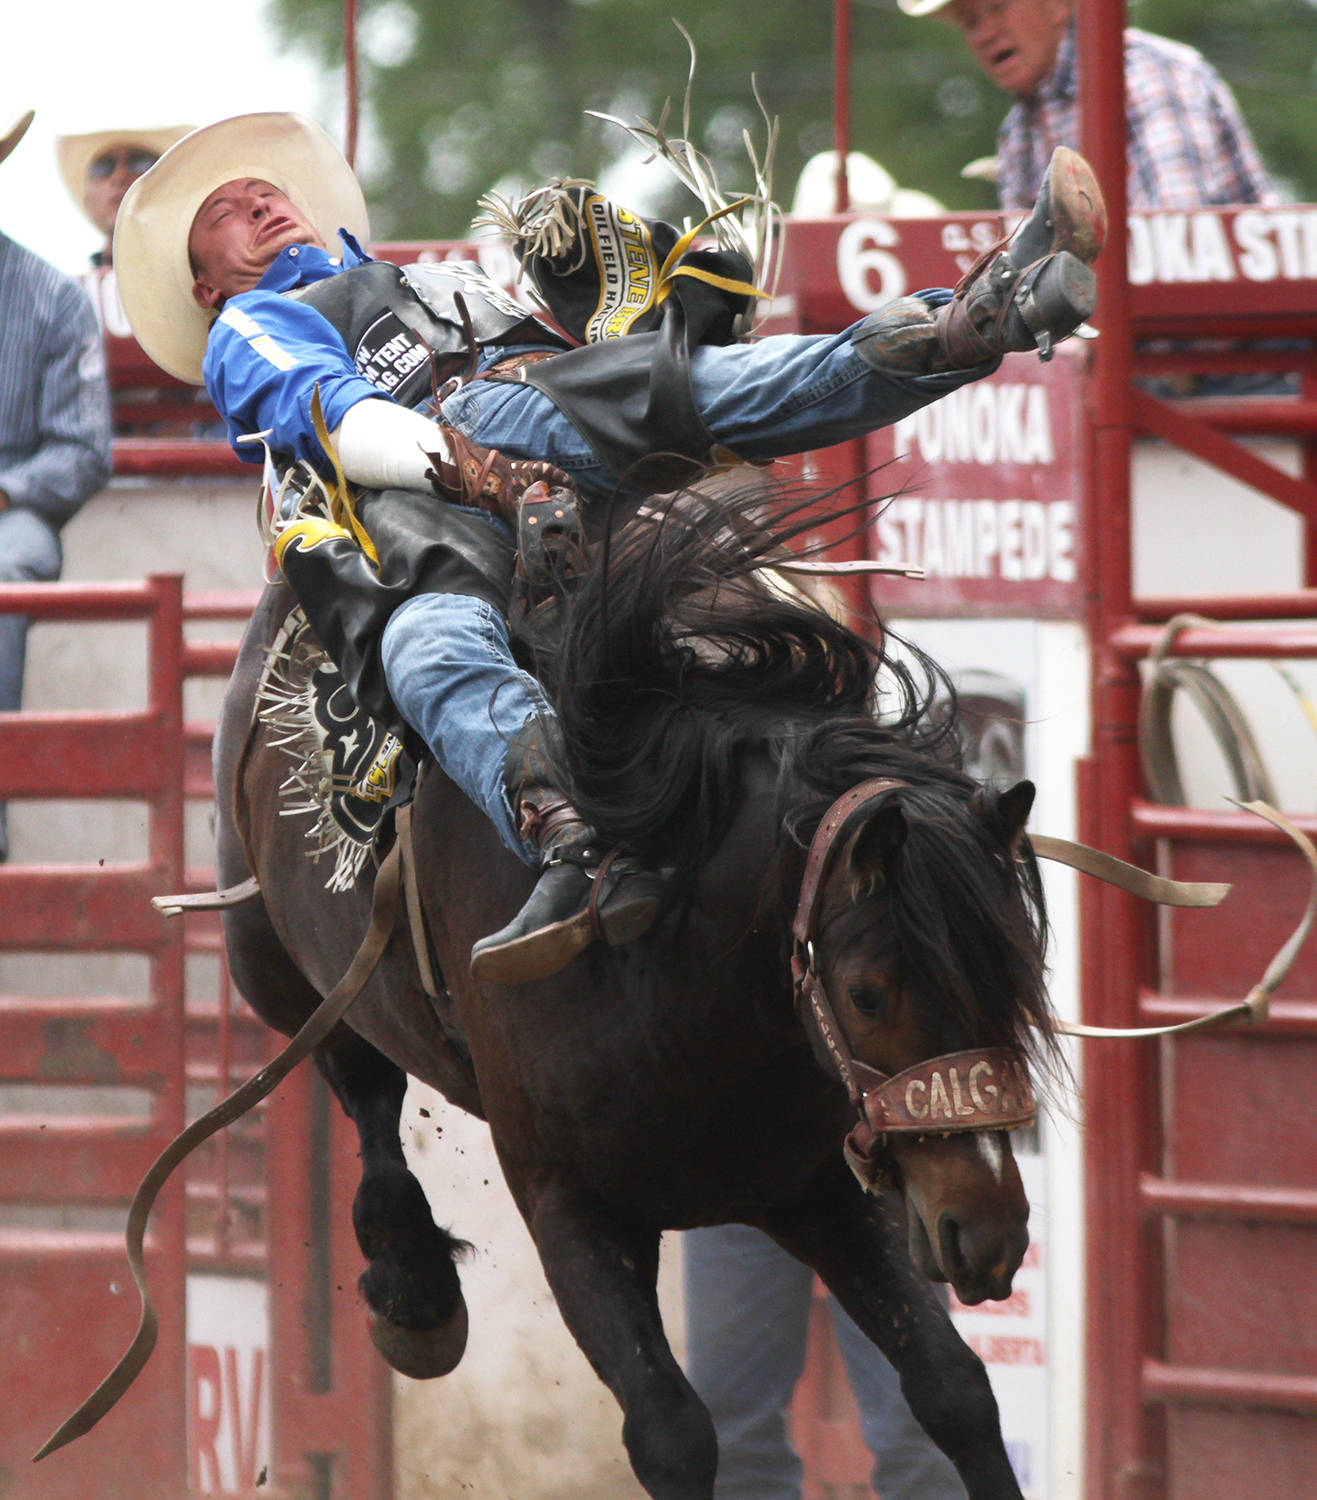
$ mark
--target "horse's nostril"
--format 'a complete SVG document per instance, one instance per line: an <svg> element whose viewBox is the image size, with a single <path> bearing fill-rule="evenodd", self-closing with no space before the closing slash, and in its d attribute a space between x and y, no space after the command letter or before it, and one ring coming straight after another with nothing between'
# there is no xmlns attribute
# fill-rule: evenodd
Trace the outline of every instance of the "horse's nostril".
<svg viewBox="0 0 1317 1500"><path fill-rule="evenodd" d="M952 1284L961 1300L972 1306L986 1299L999 1300L1009 1296L1014 1273L1021 1262L1027 1245L1027 1233L1022 1230L1006 1235L985 1232L980 1226L962 1224L949 1214L942 1214L937 1223L937 1249L942 1273Z"/></svg>
<svg viewBox="0 0 1317 1500"><path fill-rule="evenodd" d="M967 1259L962 1244L961 1227L950 1214L944 1214L938 1222L938 1248L944 1274L954 1283L960 1279L969 1268Z"/></svg>

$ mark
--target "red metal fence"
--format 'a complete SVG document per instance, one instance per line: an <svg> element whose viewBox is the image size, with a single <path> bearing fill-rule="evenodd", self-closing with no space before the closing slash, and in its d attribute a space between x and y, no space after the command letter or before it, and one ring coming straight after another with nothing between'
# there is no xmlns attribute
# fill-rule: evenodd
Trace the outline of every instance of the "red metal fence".
<svg viewBox="0 0 1317 1500"><path fill-rule="evenodd" d="M0 866L0 952L84 956L78 991L0 995L6 1045L0 1058L0 1131L6 1168L0 1179L0 1331L6 1398L0 1405L0 1489L15 1500L178 1500L182 1494L262 1493L308 1500L386 1499L393 1489L388 1373L367 1340L353 1290L360 1263L349 1221L356 1166L356 1138L317 1076L303 1069L258 1110L205 1144L162 1194L149 1225L146 1264L161 1324L157 1349L131 1391L93 1432L34 1467L30 1455L116 1361L132 1335L138 1310L121 1243L124 1209L145 1169L176 1131L268 1060L273 1040L230 990L213 915L165 922L150 905L151 895L214 885L206 855L190 870L185 863L185 806L211 802L209 715L184 719L185 687L203 677L228 676L236 643L185 638L201 621L245 619L251 597L183 597L180 579L160 577L138 584L6 587L0 599L40 620L87 625L138 620L145 624L146 704L140 711L28 713L0 718L0 798L130 800L146 807L147 853L140 861ZM209 1294L236 1289L268 1294L268 1332L254 1344L236 1342L230 1329L188 1327ZM108 961L125 954L146 960L145 992L118 991L92 994Z"/></svg>
<svg viewBox="0 0 1317 1500"><path fill-rule="evenodd" d="M1213 1500L1246 1493L1254 1500L1284 1500L1307 1491L1317 1464L1317 1192L1317 1135L1309 1102L1317 1047L1317 958L1310 946L1299 958L1265 1025L1144 1042L1090 1042L1083 1058L1088 1150L1089 1407L1092 1422L1086 1494L1120 1500ZM1108 725L1105 754L1082 767L1083 837L1111 846L1118 825L1129 853L1179 879L1229 880L1235 888L1222 912L1176 912L1158 924L1129 897L1094 884L1083 896L1086 1015L1104 1025L1173 1025L1245 994L1297 924L1307 899L1309 873L1300 855L1272 828L1247 814L1159 806L1139 796L1132 722ZM1317 628L1295 622L1186 631L1179 648L1193 657L1307 658L1317 657ZM1112 632L1110 665L1133 694L1135 668L1162 630L1130 624ZM1217 618L1260 613L1261 601L1212 601ZM1317 618L1317 594L1283 603L1291 614ZM1317 835L1317 817L1293 818L1310 837ZM1123 812L1112 786L1118 781L1131 790Z"/></svg>
<svg viewBox="0 0 1317 1500"><path fill-rule="evenodd" d="M134 1461L107 1465L90 1442L54 1455L34 1471L29 1457L117 1358L133 1333L137 1314L118 1227L124 1207L153 1158L184 1124L183 933L163 926L150 907L150 896L177 887L182 877L182 599L179 579L153 578L140 585L5 587L2 600L39 620L146 621L149 658L147 703L137 712L20 715L1 720L0 797L131 798L147 808L148 852L144 861L0 868L0 947L8 953L79 953L91 969L97 955L141 955L147 962L146 993L4 996L5 1045L0 1058L7 1109L0 1123L4 1151L0 1347L6 1350L5 1399L0 1405L6 1490L18 1500L78 1500L93 1492L112 1500L175 1500L185 1467L184 1218L181 1191L167 1192L151 1222L145 1260L161 1313L163 1336L132 1400L112 1417L114 1451Z"/></svg>

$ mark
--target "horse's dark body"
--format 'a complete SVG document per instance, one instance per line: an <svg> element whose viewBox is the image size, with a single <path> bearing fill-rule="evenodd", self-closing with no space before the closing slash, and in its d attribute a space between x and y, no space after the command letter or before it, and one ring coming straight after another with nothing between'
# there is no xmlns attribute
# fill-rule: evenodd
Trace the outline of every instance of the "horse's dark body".
<svg viewBox="0 0 1317 1500"><path fill-rule="evenodd" d="M1017 1497L984 1373L952 1328L910 1252L971 1300L1005 1294L1024 1248L1026 1207L1005 1137L928 1139L893 1152L914 1230L895 1194L865 1197L843 1163L840 1146L854 1116L839 1082L819 1064L792 1002L787 940L809 832L835 795L873 774L904 778L851 842L831 899L826 958L856 1053L890 1072L935 1053L988 1044L1025 1048L1027 1023L1045 1019L1036 915L1009 853L1029 800L976 799L912 694L900 725L879 731L864 711L873 653L816 613L716 579L741 552L688 527L668 525L658 547L581 591L561 651L540 662L556 686L581 806L610 837L623 837L674 869L675 902L650 937L623 949L592 948L556 978L515 989L479 988L467 975L471 941L502 924L525 896L533 875L502 850L486 819L437 771L423 776L413 814L426 919L452 998L444 1025L423 991L403 932L317 1060L362 1133L363 1184L353 1214L369 1267L361 1283L385 1354L408 1373L440 1373L459 1358L466 1325L450 1235L436 1228L398 1145L398 1114L407 1072L488 1121L504 1174L529 1227L567 1324L624 1409L624 1437L639 1480L657 1500L710 1500L716 1453L711 1423L669 1352L654 1293L661 1230L742 1219L761 1226L813 1267L898 1366L914 1411L959 1466L973 1500ZM369 891L332 895L304 851L302 821L274 815L286 763L259 725L248 739L254 681L288 596L273 589L252 621L234 678L217 753L217 786L234 787L242 837L221 797L220 879L234 883L254 868L265 896L225 915L230 957L240 989L269 1023L291 1033L346 969L367 923Z"/></svg>

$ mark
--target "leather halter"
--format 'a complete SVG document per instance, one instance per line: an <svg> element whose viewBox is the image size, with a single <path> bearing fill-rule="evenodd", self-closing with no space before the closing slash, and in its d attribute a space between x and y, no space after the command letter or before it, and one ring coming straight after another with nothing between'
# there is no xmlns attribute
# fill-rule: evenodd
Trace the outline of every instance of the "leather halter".
<svg viewBox="0 0 1317 1500"><path fill-rule="evenodd" d="M910 784L899 779L877 778L860 783L840 796L825 813L810 844L792 929L792 969L798 1010L807 1009L861 1119L847 1140L847 1158L866 1186L872 1186L875 1174L871 1154L888 1134L944 1135L969 1131L1013 1129L1033 1122L1037 1108L1026 1071L1015 1051L1001 1047L973 1049L937 1056L891 1077L855 1058L828 997L825 982L817 970L814 947L824 883L836 857L838 834L856 811L890 791Z"/></svg>

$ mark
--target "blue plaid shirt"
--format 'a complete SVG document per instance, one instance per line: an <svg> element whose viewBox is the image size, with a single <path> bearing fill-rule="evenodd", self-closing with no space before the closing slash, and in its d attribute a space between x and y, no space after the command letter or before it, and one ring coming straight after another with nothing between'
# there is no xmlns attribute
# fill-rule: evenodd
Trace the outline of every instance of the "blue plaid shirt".
<svg viewBox="0 0 1317 1500"><path fill-rule="evenodd" d="M1175 208L1281 201L1229 89L1212 66L1194 48L1131 28L1124 32L1128 134L1128 206L1132 209ZM1075 30L1073 20L1059 47L1056 62L1032 98L1018 100L1004 120L998 134L998 194L1003 210L1022 210L1032 206L1052 151L1058 145L1079 146Z"/></svg>

